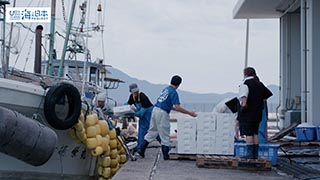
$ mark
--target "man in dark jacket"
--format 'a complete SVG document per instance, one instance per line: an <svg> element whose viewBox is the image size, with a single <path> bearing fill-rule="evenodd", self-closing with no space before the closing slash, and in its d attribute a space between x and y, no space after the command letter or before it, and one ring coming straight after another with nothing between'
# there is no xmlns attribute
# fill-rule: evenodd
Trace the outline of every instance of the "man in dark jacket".
<svg viewBox="0 0 320 180"><path fill-rule="evenodd" d="M271 91L265 87L263 83L259 79L256 74L255 70L251 67L244 68L244 78L243 82L240 86L239 90L240 112L239 110L237 119L239 122L241 135L246 135L247 150L247 154L246 158L254 159L258 158L258 131L260 122L262 118L262 114L264 103L264 101L272 95Z"/></svg>

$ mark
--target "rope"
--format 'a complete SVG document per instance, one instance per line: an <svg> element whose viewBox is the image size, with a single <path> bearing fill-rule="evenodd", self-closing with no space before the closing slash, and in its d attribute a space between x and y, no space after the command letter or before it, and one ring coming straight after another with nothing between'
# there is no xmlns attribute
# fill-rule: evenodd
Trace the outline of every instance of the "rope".
<svg viewBox="0 0 320 180"><path fill-rule="evenodd" d="M29 48L29 49L26 59L24 66L23 71L25 71L26 66L28 62L31 50L33 43L34 38L32 38L31 41Z"/></svg>
<svg viewBox="0 0 320 180"><path fill-rule="evenodd" d="M149 176L149 180L152 180L156 172L156 170L160 160L161 151L161 147L158 152L157 157L155 161Z"/></svg>
<svg viewBox="0 0 320 180"><path fill-rule="evenodd" d="M63 18L66 24L68 24L68 22L66 16L65 4L64 0L61 0L62 6L62 10Z"/></svg>
<svg viewBox="0 0 320 180"><path fill-rule="evenodd" d="M48 52L43 44L43 42L41 45L44 50L44 51L47 56L48 58L49 56Z"/></svg>

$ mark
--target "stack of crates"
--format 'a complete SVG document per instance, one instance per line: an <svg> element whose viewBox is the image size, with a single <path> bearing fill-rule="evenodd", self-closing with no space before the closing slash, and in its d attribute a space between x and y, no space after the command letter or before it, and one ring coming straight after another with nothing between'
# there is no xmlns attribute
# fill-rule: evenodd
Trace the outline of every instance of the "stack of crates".
<svg viewBox="0 0 320 180"><path fill-rule="evenodd" d="M197 154L215 154L216 150L216 115L212 113L199 113L197 117Z"/></svg>
<svg viewBox="0 0 320 180"><path fill-rule="evenodd" d="M236 117L234 114L230 113L215 113L216 115L216 120L217 124L216 125L217 129L216 134L216 144L215 142L216 149L215 154L231 155L233 154L234 146L234 141L235 129L234 129Z"/></svg>
<svg viewBox="0 0 320 180"><path fill-rule="evenodd" d="M181 118L183 119L178 119L177 128L178 129L177 134L177 153L182 154L196 154L197 149L196 148L196 122L197 122L195 118Z"/></svg>
<svg viewBox="0 0 320 180"><path fill-rule="evenodd" d="M202 112L198 114L197 118L182 118L177 120L177 152L180 154L212 154L233 155L234 146L234 133L235 115L230 113L206 113Z"/></svg>

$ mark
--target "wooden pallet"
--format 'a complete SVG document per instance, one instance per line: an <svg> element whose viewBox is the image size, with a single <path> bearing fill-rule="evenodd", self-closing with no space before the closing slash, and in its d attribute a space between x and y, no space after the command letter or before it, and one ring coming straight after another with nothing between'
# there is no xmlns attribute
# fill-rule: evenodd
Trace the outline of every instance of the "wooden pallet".
<svg viewBox="0 0 320 180"><path fill-rule="evenodd" d="M217 155L197 155L197 159L196 162L198 167L205 168L218 168L233 169L254 170L267 171L271 170L271 161L263 159L245 159L231 156Z"/></svg>
<svg viewBox="0 0 320 180"><path fill-rule="evenodd" d="M178 149L174 148L169 152L169 159L174 160L191 160L195 161L197 159L196 154L179 154L178 155L177 150Z"/></svg>

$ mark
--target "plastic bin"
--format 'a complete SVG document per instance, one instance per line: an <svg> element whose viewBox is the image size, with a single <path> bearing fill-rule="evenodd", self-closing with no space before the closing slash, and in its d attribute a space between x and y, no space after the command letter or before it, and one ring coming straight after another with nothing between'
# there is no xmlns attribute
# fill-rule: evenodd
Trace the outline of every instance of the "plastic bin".
<svg viewBox="0 0 320 180"><path fill-rule="evenodd" d="M316 127L317 141L320 141L320 126L318 127Z"/></svg>
<svg viewBox="0 0 320 180"><path fill-rule="evenodd" d="M296 136L296 140L299 141L314 141L316 138L316 127L297 127L295 128Z"/></svg>
<svg viewBox="0 0 320 180"><path fill-rule="evenodd" d="M246 156L247 152L247 145L244 143L234 143L234 156L237 157L241 157Z"/></svg>
<svg viewBox="0 0 320 180"><path fill-rule="evenodd" d="M270 160L272 162L272 166L275 166L277 163L278 151L279 145L277 144L259 144L259 150L258 154L259 158L266 159Z"/></svg>
<svg viewBox="0 0 320 180"><path fill-rule="evenodd" d="M275 144L259 144L259 146L258 157L264 159L270 160L272 164L272 166L275 166L277 163L278 151L279 145ZM234 146L234 156L237 157L241 157L246 156L247 150L247 145L244 143L235 143Z"/></svg>

